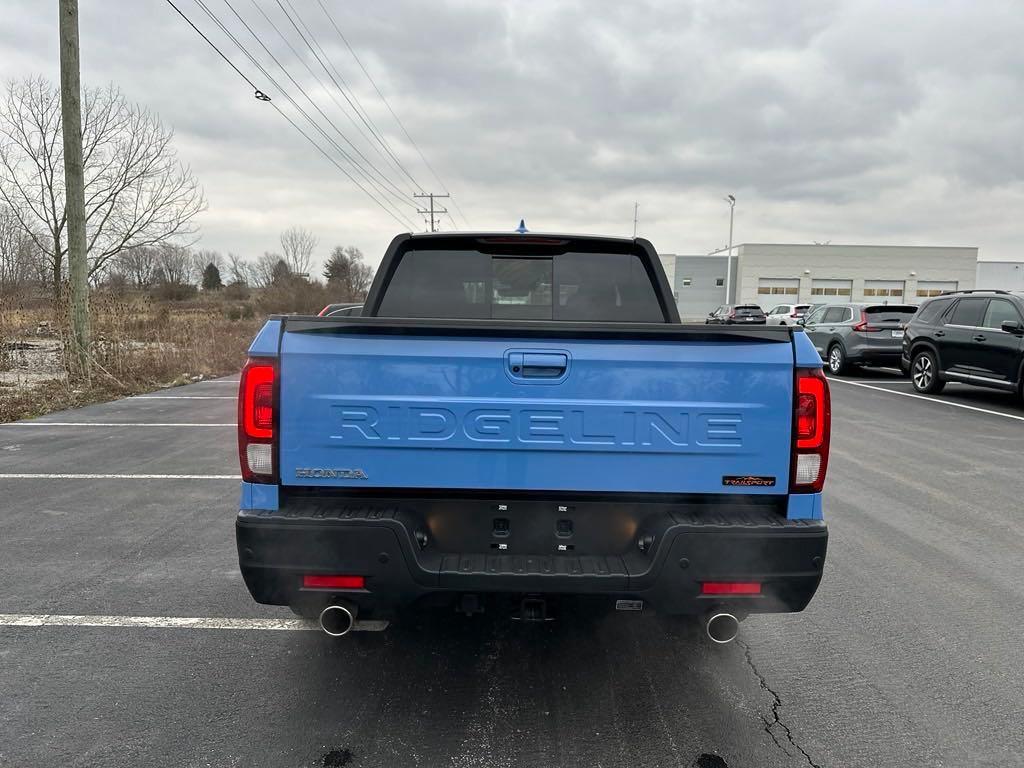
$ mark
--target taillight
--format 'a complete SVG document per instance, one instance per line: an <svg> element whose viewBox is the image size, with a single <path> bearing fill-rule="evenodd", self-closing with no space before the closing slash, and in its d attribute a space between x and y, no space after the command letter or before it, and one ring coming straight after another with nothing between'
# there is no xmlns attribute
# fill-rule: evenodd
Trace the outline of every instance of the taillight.
<svg viewBox="0 0 1024 768"><path fill-rule="evenodd" d="M866 317L866 313L862 310L861 316L861 320L853 326L853 330L860 332L877 332L882 330L881 328L870 325Z"/></svg>
<svg viewBox="0 0 1024 768"><path fill-rule="evenodd" d="M275 481L275 462L277 391L276 360L253 358L247 361L241 373L238 403L238 433L239 455L242 478L247 482L268 483Z"/></svg>
<svg viewBox="0 0 1024 768"><path fill-rule="evenodd" d="M701 582L701 593L707 595L761 595L761 582Z"/></svg>
<svg viewBox="0 0 1024 768"><path fill-rule="evenodd" d="M820 368L800 368L796 372L794 403L794 426L791 479L791 492L821 492L824 483L828 459L830 432L830 394L827 380Z"/></svg>
<svg viewBox="0 0 1024 768"><path fill-rule="evenodd" d="M365 589L365 577L353 575L321 575L307 574L303 576L303 588L355 589Z"/></svg>

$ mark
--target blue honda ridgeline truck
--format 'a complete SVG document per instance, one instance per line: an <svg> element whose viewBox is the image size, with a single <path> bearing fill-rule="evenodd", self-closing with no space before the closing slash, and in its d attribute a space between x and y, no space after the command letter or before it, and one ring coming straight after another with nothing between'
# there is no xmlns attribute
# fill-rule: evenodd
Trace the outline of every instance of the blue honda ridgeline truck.
<svg viewBox="0 0 1024 768"><path fill-rule="evenodd" d="M820 582L827 543L821 496L829 449L830 401L820 357L803 332L790 326L683 326L654 247L643 239L551 235L461 234L399 235L390 245L359 316L271 318L255 338L241 378L238 417L242 487L236 530L241 571L252 596L260 603L290 606L299 616L317 617L330 635L385 627L412 604L437 604L472 614L489 605L508 605L514 618L543 621L555 613L558 597L585 595L606 608L704 616L709 637L727 643L749 613L801 611Z"/></svg>

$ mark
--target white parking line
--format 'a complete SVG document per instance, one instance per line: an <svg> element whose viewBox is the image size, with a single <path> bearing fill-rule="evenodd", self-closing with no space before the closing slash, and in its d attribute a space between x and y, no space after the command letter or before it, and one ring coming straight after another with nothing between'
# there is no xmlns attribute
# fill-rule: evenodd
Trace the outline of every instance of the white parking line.
<svg viewBox="0 0 1024 768"><path fill-rule="evenodd" d="M107 479L148 480L241 480L241 475L217 474L145 474L79 473L0 473L0 479Z"/></svg>
<svg viewBox="0 0 1024 768"><path fill-rule="evenodd" d="M170 423L148 422L117 423L111 422L64 422L42 421L28 421L26 422L16 422L0 423L0 428L9 427L41 426L50 427L189 427L237 427L236 422L224 423Z"/></svg>
<svg viewBox="0 0 1024 768"><path fill-rule="evenodd" d="M880 391L887 393L936 403L958 408L984 413L1020 421L1024 421L1024 416L1016 415L977 407L912 393L903 392L863 383L840 379L830 379L838 383Z"/></svg>
<svg viewBox="0 0 1024 768"><path fill-rule="evenodd" d="M320 631L316 621L295 619L214 618L81 615L19 614L0 614L0 627L40 627L53 626L76 627L113 627L233 630Z"/></svg>
<svg viewBox="0 0 1024 768"><path fill-rule="evenodd" d="M201 395L191 396L175 395L171 396L159 395L142 395L127 398L119 402L129 401L154 400L237 400L237 396L223 396Z"/></svg>

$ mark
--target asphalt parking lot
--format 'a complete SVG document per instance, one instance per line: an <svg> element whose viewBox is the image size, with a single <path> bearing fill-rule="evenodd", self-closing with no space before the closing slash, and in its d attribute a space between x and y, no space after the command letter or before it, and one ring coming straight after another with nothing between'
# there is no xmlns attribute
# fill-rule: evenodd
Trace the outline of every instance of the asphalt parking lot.
<svg viewBox="0 0 1024 768"><path fill-rule="evenodd" d="M758 768L762 766L1024 766L1024 652L1018 620L1024 605L1024 518L1021 513L1024 410L1009 396L952 385L938 398L911 397L911 385L891 371L867 371L833 384L833 444L825 505L832 536L825 577L817 597L802 615L749 618L735 644L713 648L693 631L670 632L652 615L567 616L553 625L519 625L493 615L469 619L429 614L380 634L333 641L293 620L288 611L253 604L238 574L233 534L237 495L233 384L209 382L0 427L0 765L379 766L635 766ZM206 620L183 627L181 616Z"/></svg>

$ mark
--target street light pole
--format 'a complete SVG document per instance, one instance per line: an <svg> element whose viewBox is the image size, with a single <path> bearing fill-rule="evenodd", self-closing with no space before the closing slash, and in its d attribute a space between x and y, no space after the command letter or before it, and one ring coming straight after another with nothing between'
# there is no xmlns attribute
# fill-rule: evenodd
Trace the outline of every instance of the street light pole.
<svg viewBox="0 0 1024 768"><path fill-rule="evenodd" d="M730 206L729 235L727 257L727 272L725 286L726 299L724 303L729 304L733 303L731 296L731 269L732 257L733 235L734 212L736 201L736 197L731 194L724 199Z"/></svg>

